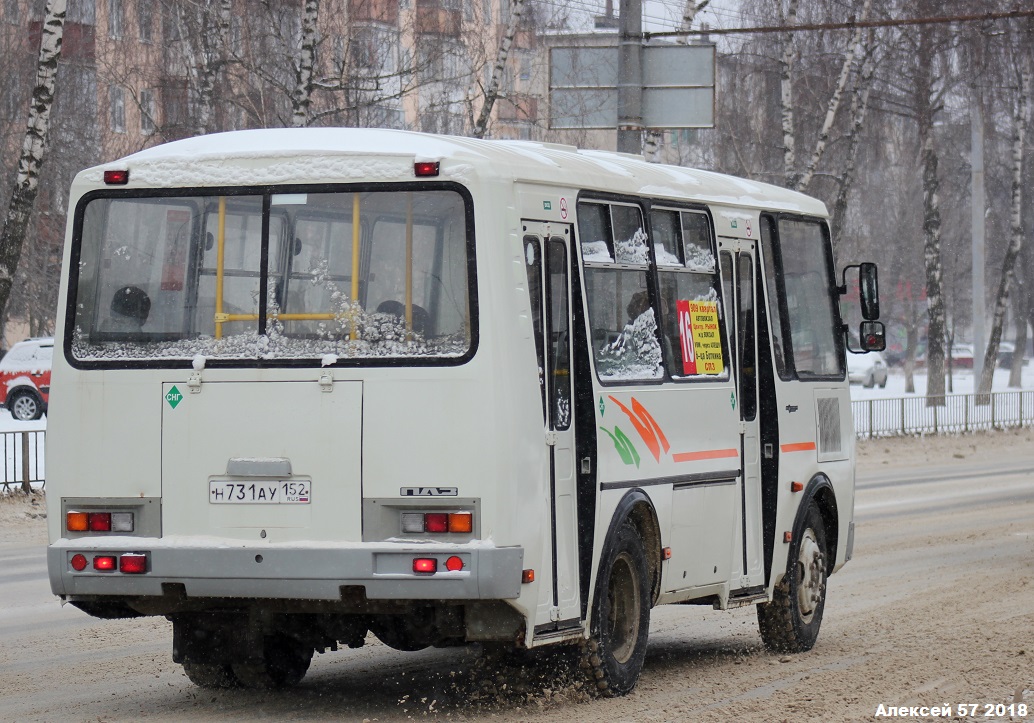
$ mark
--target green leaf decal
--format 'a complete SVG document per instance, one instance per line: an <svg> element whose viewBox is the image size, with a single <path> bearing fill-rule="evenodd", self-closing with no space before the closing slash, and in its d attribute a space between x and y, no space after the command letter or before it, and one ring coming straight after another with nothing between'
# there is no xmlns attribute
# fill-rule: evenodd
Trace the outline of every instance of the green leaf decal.
<svg viewBox="0 0 1034 723"><path fill-rule="evenodd" d="M618 427L615 427L615 436L620 440L624 442L634 461L635 466L638 468L640 464L640 458L631 441Z"/></svg>
<svg viewBox="0 0 1034 723"><path fill-rule="evenodd" d="M640 462L640 458L631 442L625 434L616 426L613 433L605 428L599 427L610 437L614 444L617 451L626 465L630 465L634 464L638 469Z"/></svg>

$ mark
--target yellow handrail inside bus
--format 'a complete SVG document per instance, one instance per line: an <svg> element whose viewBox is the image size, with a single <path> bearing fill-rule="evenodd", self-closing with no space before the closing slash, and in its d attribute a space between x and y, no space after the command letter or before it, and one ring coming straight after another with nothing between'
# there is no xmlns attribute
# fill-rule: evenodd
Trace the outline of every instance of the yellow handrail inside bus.
<svg viewBox="0 0 1034 723"><path fill-rule="evenodd" d="M217 233L217 259L215 301L215 338L219 340L222 336L222 319L226 316L223 312L224 255L225 249L226 197L222 195L219 199Z"/></svg>
<svg viewBox="0 0 1034 723"><path fill-rule="evenodd" d="M359 286L360 246L360 195L356 192L353 196L352 237L352 269L351 273L350 340L354 341L357 337L357 317Z"/></svg>
<svg viewBox="0 0 1034 723"><path fill-rule="evenodd" d="M412 297L413 271L413 211L412 192L407 192L406 241L405 312L406 340L412 339L412 311L413 301Z"/></svg>

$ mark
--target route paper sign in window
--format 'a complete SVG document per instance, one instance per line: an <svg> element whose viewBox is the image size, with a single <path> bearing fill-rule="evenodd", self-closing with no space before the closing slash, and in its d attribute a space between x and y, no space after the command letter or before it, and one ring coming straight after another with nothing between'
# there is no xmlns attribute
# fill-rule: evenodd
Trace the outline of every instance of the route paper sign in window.
<svg viewBox="0 0 1034 723"><path fill-rule="evenodd" d="M724 372L724 363L719 329L717 301L699 301L677 300L677 312L679 323L679 332L683 361L683 373L688 376L701 374L710 375L718 375Z"/></svg>

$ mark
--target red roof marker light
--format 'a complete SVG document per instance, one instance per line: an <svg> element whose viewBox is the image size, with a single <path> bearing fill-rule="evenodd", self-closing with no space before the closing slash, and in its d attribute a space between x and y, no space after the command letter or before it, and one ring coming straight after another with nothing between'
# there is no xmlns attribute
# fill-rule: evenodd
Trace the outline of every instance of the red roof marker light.
<svg viewBox="0 0 1034 723"><path fill-rule="evenodd" d="M129 178L129 170L108 170L103 173L104 183L108 185L124 185L128 184Z"/></svg>
<svg viewBox="0 0 1034 723"><path fill-rule="evenodd" d="M419 161L414 163L414 172L417 177L435 177L439 175L440 165L440 161Z"/></svg>

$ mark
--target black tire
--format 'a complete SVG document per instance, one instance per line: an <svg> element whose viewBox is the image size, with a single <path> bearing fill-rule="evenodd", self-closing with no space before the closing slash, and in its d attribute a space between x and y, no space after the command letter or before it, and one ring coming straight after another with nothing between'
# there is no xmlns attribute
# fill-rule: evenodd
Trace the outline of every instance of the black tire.
<svg viewBox="0 0 1034 723"><path fill-rule="evenodd" d="M41 402L37 396L31 392L25 391L19 391L13 393L7 400L6 405L14 419L21 421L32 421L40 419L43 414L43 407Z"/></svg>
<svg viewBox="0 0 1034 723"><path fill-rule="evenodd" d="M759 605L757 611L759 626L764 645L776 652L798 653L810 650L816 642L821 624L826 594L827 568L827 555L825 527L821 514L815 505L811 504L794 531L790 546L787 573L775 588L772 602Z"/></svg>
<svg viewBox="0 0 1034 723"><path fill-rule="evenodd" d="M216 689L236 687L240 684L230 665L226 664L209 664L184 662L183 665L184 671L190 681L199 687Z"/></svg>
<svg viewBox="0 0 1034 723"><path fill-rule="evenodd" d="M632 691L636 685L643 666L647 647L651 601L651 589L647 574L648 564L643 542L635 528L627 520L618 530L611 544L606 548L600 569L593 609L590 637L585 648L588 665L600 694L609 697L623 696Z"/></svg>
<svg viewBox="0 0 1034 723"><path fill-rule="evenodd" d="M231 667L233 674L242 686L247 688L262 689L291 687L299 683L307 672L314 652L312 648L301 644L285 636L266 636L263 648L263 662L255 664L234 663Z"/></svg>

